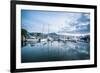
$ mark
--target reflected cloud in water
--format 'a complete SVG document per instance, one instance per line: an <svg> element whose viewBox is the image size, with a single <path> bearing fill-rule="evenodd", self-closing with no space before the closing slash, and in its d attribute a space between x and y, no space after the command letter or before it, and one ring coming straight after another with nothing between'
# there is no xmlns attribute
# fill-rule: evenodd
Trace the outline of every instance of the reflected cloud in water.
<svg viewBox="0 0 100 73"><path fill-rule="evenodd" d="M52 61L56 61L71 60L83 60L90 59L90 44L86 42L79 42L65 41L67 42L59 41L52 41L54 42L49 41L47 42L26 42L22 43L24 44L22 47L22 52L21 50L22 54L22 62L26 63L27 62L39 62Z"/></svg>

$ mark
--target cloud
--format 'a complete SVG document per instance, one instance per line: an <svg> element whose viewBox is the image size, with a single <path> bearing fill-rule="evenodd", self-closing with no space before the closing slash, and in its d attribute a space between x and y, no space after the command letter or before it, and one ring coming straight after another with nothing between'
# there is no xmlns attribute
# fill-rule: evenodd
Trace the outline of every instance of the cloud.
<svg viewBox="0 0 100 73"><path fill-rule="evenodd" d="M78 13L81 14L77 16L77 14L75 18L74 16L74 19L70 19L69 18L70 22L66 23L65 27L64 27L58 32L63 33L89 33L90 31L90 15L85 13Z"/></svg>
<svg viewBox="0 0 100 73"><path fill-rule="evenodd" d="M63 12L47 11L43 11L27 10L22 10L21 15L22 20L21 21L22 25L21 26L30 32L39 32L48 33L48 31L50 32L54 32L58 33L56 32L63 33L85 33L90 32L90 14L88 13L84 13L68 12Z"/></svg>

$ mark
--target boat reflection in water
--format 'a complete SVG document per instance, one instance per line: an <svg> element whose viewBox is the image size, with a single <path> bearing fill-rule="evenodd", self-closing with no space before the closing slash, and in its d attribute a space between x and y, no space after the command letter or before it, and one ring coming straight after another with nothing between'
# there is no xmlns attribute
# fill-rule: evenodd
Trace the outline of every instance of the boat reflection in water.
<svg viewBox="0 0 100 73"><path fill-rule="evenodd" d="M85 60L90 59L90 44L86 42L82 42L78 41L77 42L73 41L64 41L66 42L62 41L46 41L48 42L43 41L31 42L33 41L29 42L23 42L23 45L21 51L21 60L22 58L21 62L23 63L30 62L39 62L54 61L62 61L67 60L65 61L70 60Z"/></svg>

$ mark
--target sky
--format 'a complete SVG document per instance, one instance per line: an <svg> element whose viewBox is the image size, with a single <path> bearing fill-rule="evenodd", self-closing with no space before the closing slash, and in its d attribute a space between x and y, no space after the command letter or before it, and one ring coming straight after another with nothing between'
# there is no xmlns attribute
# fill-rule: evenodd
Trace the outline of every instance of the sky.
<svg viewBox="0 0 100 73"><path fill-rule="evenodd" d="M76 34L80 33L78 34L85 33L89 33L90 31L90 14L88 13L84 13L80 12L76 13L78 12L68 12L56 11L58 12L54 11L45 11L29 10L21 10L21 28L23 28L27 30L29 32L34 32L49 33L78 33Z"/></svg>

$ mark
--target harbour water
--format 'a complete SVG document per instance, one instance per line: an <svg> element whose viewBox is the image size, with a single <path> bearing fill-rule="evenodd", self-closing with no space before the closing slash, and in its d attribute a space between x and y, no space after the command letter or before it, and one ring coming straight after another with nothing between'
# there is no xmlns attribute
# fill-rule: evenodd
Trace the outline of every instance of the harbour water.
<svg viewBox="0 0 100 73"><path fill-rule="evenodd" d="M32 42L26 42L22 43L25 45L23 47L22 45L21 52L21 61L22 63L35 62L40 62L55 61L67 61L72 60L70 61L75 60L85 60L90 59L90 44L86 42L82 42L76 41L78 42L68 41L65 42L61 41L49 41L47 42L34 42L36 43Z"/></svg>

